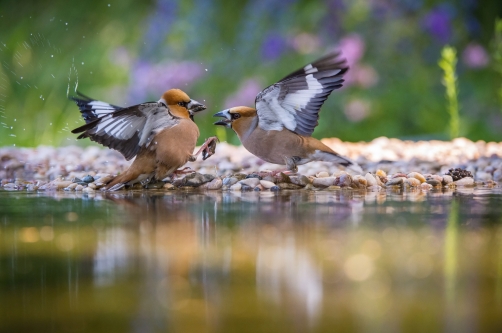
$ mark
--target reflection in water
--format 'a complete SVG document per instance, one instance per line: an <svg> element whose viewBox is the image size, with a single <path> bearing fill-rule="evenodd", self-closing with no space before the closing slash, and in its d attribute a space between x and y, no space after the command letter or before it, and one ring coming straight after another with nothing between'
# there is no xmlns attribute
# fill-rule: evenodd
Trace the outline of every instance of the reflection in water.
<svg viewBox="0 0 502 333"><path fill-rule="evenodd" d="M453 192L330 192L294 191L277 194L268 192L132 192L124 194L97 194L91 197L57 192L52 195L0 193L0 295L0 313L9 313L0 323L0 331L47 331L138 332L331 331L335 327L341 332L408 331L495 331L502 328L502 264L501 192L476 188Z"/></svg>

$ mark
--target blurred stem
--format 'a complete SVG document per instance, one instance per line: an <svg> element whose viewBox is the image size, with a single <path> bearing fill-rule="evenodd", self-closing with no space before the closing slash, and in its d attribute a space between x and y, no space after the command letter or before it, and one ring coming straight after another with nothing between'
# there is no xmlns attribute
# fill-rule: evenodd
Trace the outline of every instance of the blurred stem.
<svg viewBox="0 0 502 333"><path fill-rule="evenodd" d="M221 126L217 126L216 129L216 135L218 138L220 142L226 142L227 140L226 130L225 128Z"/></svg>
<svg viewBox="0 0 502 333"><path fill-rule="evenodd" d="M457 61L456 50L450 46L446 46L442 49L441 58L438 63L443 70L444 73L442 82L446 89L446 95L448 102L448 111L450 115L450 122L449 126L450 134L450 139L453 139L459 136L459 119L457 91L457 79L455 71Z"/></svg>
<svg viewBox="0 0 502 333"><path fill-rule="evenodd" d="M459 205L457 200L453 200L452 203L449 214L445 235L445 250L444 254L445 266L444 270L446 299L448 305L454 305L457 269L458 231L458 215Z"/></svg>

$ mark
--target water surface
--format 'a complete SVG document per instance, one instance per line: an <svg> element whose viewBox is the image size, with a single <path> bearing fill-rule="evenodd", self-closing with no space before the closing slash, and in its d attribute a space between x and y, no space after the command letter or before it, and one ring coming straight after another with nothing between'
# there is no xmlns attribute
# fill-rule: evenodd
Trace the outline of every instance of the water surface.
<svg viewBox="0 0 502 333"><path fill-rule="evenodd" d="M0 332L405 332L502 332L502 189L471 188L456 191L408 192L306 191L260 192L141 192L88 196L61 192L45 193L0 192Z"/></svg>

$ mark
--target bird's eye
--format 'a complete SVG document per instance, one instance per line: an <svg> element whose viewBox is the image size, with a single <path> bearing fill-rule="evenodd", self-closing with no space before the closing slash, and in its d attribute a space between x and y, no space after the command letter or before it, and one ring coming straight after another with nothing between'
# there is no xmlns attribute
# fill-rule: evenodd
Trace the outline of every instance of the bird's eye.
<svg viewBox="0 0 502 333"><path fill-rule="evenodd" d="M178 105L182 107L185 107L186 108L188 104L187 102L178 102Z"/></svg>
<svg viewBox="0 0 502 333"><path fill-rule="evenodd" d="M238 113L233 113L232 116L233 119L238 119L242 116Z"/></svg>

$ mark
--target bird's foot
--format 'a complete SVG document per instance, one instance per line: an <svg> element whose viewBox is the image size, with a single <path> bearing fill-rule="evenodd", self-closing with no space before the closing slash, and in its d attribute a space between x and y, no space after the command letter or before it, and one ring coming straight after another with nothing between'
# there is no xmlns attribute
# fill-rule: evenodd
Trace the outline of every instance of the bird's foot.
<svg viewBox="0 0 502 333"><path fill-rule="evenodd" d="M215 153L216 145L219 141L217 137L213 135L213 137L208 138L200 148L195 154L191 156L189 160L192 162L196 160L199 154L202 153L203 160L205 160L211 156Z"/></svg>
<svg viewBox="0 0 502 333"><path fill-rule="evenodd" d="M176 178L180 177L180 176L188 174L193 173L196 171L194 170L189 167L184 167L186 168L176 170L172 173L172 177L173 176Z"/></svg>
<svg viewBox="0 0 502 333"><path fill-rule="evenodd" d="M291 171L292 173L296 173L298 172L297 161L298 163L301 159L302 158L297 156L293 156L291 157L285 157L285 163L289 171Z"/></svg>

